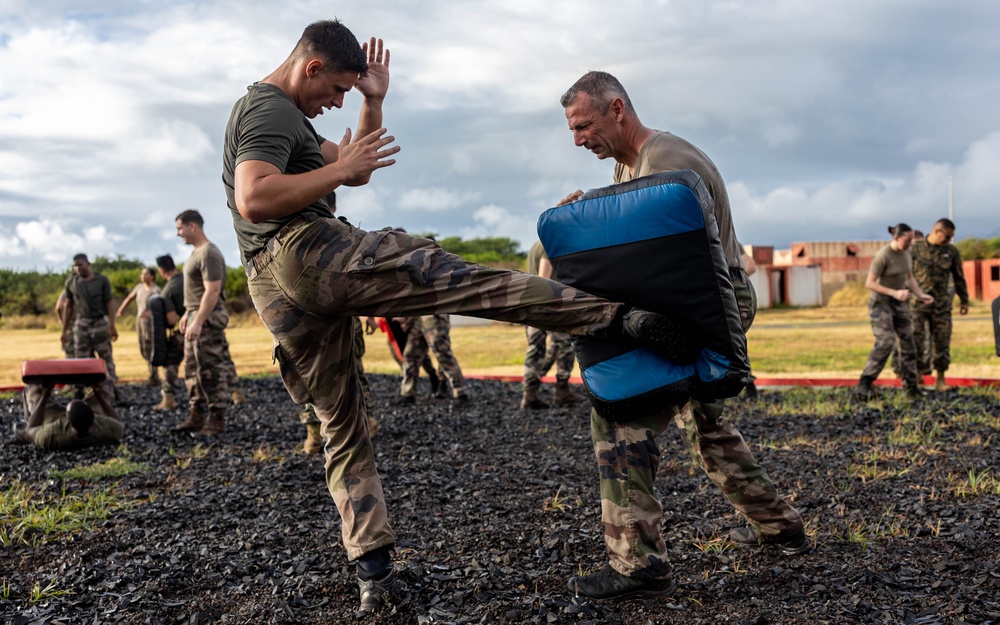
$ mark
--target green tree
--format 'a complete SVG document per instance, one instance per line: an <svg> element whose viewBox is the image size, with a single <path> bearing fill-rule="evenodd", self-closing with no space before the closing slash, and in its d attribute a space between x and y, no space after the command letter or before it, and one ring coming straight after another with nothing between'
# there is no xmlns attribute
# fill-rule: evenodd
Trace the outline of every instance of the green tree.
<svg viewBox="0 0 1000 625"><path fill-rule="evenodd" d="M1000 238L993 238L987 239L971 237L955 243L961 254L963 260L978 260L985 259L1000 258Z"/></svg>

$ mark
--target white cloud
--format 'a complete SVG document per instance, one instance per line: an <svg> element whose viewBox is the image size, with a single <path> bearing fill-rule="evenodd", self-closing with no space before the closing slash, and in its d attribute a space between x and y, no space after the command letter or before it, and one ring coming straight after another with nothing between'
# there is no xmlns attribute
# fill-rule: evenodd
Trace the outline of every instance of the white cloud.
<svg viewBox="0 0 1000 625"><path fill-rule="evenodd" d="M109 231L103 226L82 226L79 232L69 230L66 226L70 224L56 222L48 219L21 222L16 225L13 234L0 233L0 258L23 257L37 265L40 260L46 265L68 264L76 253L86 253L91 258L102 255L114 255L115 245L125 238Z"/></svg>
<svg viewBox="0 0 1000 625"><path fill-rule="evenodd" d="M458 192L442 188L423 188L409 190L403 193L397 206L403 210L412 211L445 212L465 205L478 199L479 194L472 192Z"/></svg>

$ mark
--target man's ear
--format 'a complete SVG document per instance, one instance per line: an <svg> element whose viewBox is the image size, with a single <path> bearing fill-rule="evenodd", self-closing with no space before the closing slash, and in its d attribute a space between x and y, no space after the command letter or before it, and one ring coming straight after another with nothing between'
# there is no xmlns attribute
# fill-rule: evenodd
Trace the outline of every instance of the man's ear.
<svg viewBox="0 0 1000 625"><path fill-rule="evenodd" d="M611 109L614 114L615 120L617 122L622 121L625 111L625 106L623 100L620 98L614 98L611 103Z"/></svg>
<svg viewBox="0 0 1000 625"><path fill-rule="evenodd" d="M323 67L323 62L319 59L314 58L309 61L305 67L307 76L311 78L319 74Z"/></svg>

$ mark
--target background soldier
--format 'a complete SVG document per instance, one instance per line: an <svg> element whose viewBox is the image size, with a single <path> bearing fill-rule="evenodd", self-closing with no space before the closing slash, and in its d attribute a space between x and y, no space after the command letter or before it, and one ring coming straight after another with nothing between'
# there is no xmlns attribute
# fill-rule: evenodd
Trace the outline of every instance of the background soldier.
<svg viewBox="0 0 1000 625"><path fill-rule="evenodd" d="M152 351L152 316L147 310L148 299L152 295L160 293L160 288L155 282L155 271L148 267L143 269L140 281L118 307L117 316L122 316L128 304L135 300L137 309L136 316L136 328L140 353L148 365L148 382L150 386L160 386L158 368L150 362Z"/></svg>
<svg viewBox="0 0 1000 625"><path fill-rule="evenodd" d="M192 430L206 436L223 433L225 429L225 417L228 401L228 379L230 375L226 363L228 348L225 331L229 318L224 302L226 267L221 251L207 239L203 231L204 220L198 211L186 210L176 217L177 234L186 243L195 247L194 251L184 265L184 303L186 311L180 319L179 329L185 334L185 380L190 400L190 414L187 420L177 426L177 430Z"/></svg>
<svg viewBox="0 0 1000 625"><path fill-rule="evenodd" d="M64 344L69 343L69 335L72 331L75 358L89 358L96 355L105 361L107 369L107 379L104 383L110 398L115 398L115 384L117 380L112 352L112 342L119 338L115 325L115 305L110 283L107 277L93 271L86 255L81 253L73 258L73 275L67 280L65 288L66 298L62 319L63 325L62 340ZM78 386L77 395L82 394L83 388Z"/></svg>
<svg viewBox="0 0 1000 625"><path fill-rule="evenodd" d="M164 255L156 258L158 273L167 282L160 293L164 301L167 328L174 328L185 313L184 300L184 283L183 276L177 269L173 259L170 255ZM163 367L164 376L161 381L161 402L153 408L157 410L164 410L176 408L175 390L178 378L178 364L168 364Z"/></svg>
<svg viewBox="0 0 1000 625"><path fill-rule="evenodd" d="M575 363L575 356L569 335L558 332L549 332L526 325L527 347L525 357L523 379L523 394L520 406L521 410L544 409L549 405L538 397L542 379L554 364L557 368L554 404L558 406L574 405L582 402L583 398L570 390L568 381ZM527 272L558 281L558 277L554 275L552 266L540 241L536 241L529 250L527 258Z"/></svg>
<svg viewBox="0 0 1000 625"><path fill-rule="evenodd" d="M415 403L415 389L420 369L428 358L428 348L432 351L436 357L441 375L451 384L453 397L463 402L469 399L464 378L460 366L451 349L450 334L450 317L446 314L435 314L407 319L409 326L406 344L403 353L401 395L405 403ZM435 397L443 398L447 397L444 379L439 381L437 388L431 390Z"/></svg>
<svg viewBox="0 0 1000 625"><path fill-rule="evenodd" d="M932 303L925 303L917 297L911 297L914 338L919 375L930 374L932 365L936 373L935 390L946 391L945 373L950 366L950 344L952 332L952 311L954 295L958 295L960 302L960 315L967 315L969 308L969 297L959 250L951 243L955 233L955 223L945 218L937 221L928 237L918 239L912 244L913 274L921 289L935 299ZM954 281L954 291L951 290L950 281Z"/></svg>

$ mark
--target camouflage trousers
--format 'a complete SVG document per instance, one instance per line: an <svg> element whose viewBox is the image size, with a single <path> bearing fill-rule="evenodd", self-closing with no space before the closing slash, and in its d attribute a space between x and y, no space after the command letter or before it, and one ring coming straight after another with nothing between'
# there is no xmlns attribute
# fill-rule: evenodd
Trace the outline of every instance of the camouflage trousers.
<svg viewBox="0 0 1000 625"><path fill-rule="evenodd" d="M905 385L914 387L918 382L918 375L912 321L909 304L884 295L873 293L869 299L869 314L875 340L875 344L868 357L862 376L874 380L879 376L889 358L897 347L898 341L899 357L899 373Z"/></svg>
<svg viewBox="0 0 1000 625"><path fill-rule="evenodd" d="M154 366L150 361L152 352L153 337L152 318L143 318L137 315L136 320L136 327L138 339L138 343L141 356L147 363L149 380L158 380L158 367Z"/></svg>
<svg viewBox="0 0 1000 625"><path fill-rule="evenodd" d="M353 340L352 349L364 401L367 411L372 405L372 391L364 372L363 359L366 349L363 324L356 316L352 324ZM321 423L312 404L306 404L300 413L300 422L304 424Z"/></svg>
<svg viewBox="0 0 1000 625"><path fill-rule="evenodd" d="M406 345L403 354L403 376L401 386L401 395L405 397L413 396L421 368L428 355L429 350L433 352L437 360L440 372L446 377L451 385L453 396L457 397L467 394L465 380L459 364L452 351L450 339L450 320L448 314L435 314L413 318L409 327Z"/></svg>
<svg viewBox="0 0 1000 625"><path fill-rule="evenodd" d="M185 382L192 407L198 405L207 410L224 410L229 404L228 383L230 371L227 365L228 345L225 333L229 318L228 313L221 305L215 309L204 322L199 340L193 342L185 339L185 353L184 360ZM186 312L189 324L194 321L197 311L191 310Z"/></svg>
<svg viewBox="0 0 1000 625"><path fill-rule="evenodd" d="M778 495L771 480L757 463L739 431L722 415L722 402L702 403L693 401L683 406L668 406L661 412L621 423L609 422L592 410L591 432L599 468L603 528L611 566L621 574L641 579L665 578L671 570L666 558L666 546L660 530L663 509L653 483L662 457L655 439L666 430L672 420L683 433L685 442L696 463L720 489L735 509L742 514L761 535L770 537L798 532L803 526L800 514Z"/></svg>
<svg viewBox="0 0 1000 625"><path fill-rule="evenodd" d="M91 358L95 355L105 361L107 370L106 392L114 398L114 387L117 381L115 365L113 360L112 345L109 335L109 324L106 317L92 318L78 317L74 322L73 328L74 348L74 358Z"/></svg>
<svg viewBox="0 0 1000 625"><path fill-rule="evenodd" d="M911 306L911 312L913 323L913 333L918 372L922 374L930 374L932 370L941 371L947 371L950 365L950 346L952 334L952 312L950 307L944 310L930 306ZM949 298L948 305L952 304Z"/></svg>
<svg viewBox="0 0 1000 625"><path fill-rule="evenodd" d="M476 266L448 253L431 240L388 229L372 232L361 231L340 220L299 217L284 227L247 266L249 290L256 309L275 339L275 354L286 387L296 404L312 403L324 428L327 485L342 519L342 540L350 559L395 542L370 441L367 416L353 351L353 316L411 317L437 313L457 313L528 324L575 334L599 333L615 319L621 305L597 298L561 284L519 272Z"/></svg>
<svg viewBox="0 0 1000 625"><path fill-rule="evenodd" d="M165 395L174 396L176 390L179 377L179 365L173 364L175 365L166 365L162 367L163 373L161 380L161 392Z"/></svg>
<svg viewBox="0 0 1000 625"><path fill-rule="evenodd" d="M557 332L549 332L531 327L526 327L527 346L524 363L523 383L526 387L539 386L542 379L555 364L557 381L564 382L570 378L575 361L575 355L569 334Z"/></svg>

